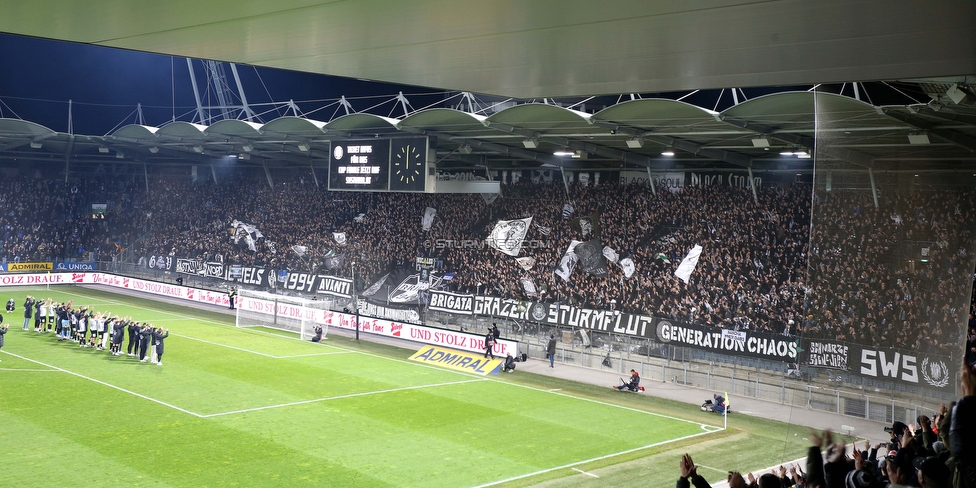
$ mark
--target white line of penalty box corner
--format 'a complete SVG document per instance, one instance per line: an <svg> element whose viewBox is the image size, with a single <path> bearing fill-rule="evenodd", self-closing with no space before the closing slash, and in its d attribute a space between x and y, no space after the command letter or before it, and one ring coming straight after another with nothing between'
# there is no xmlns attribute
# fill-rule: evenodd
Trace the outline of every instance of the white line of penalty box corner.
<svg viewBox="0 0 976 488"><path fill-rule="evenodd" d="M545 392L579 400L632 411L640 413L697 425L706 433L720 431L724 428L691 421L686 419L670 416L587 398L579 397L554 390L547 390L505 381L504 383L514 386L542 392ZM293 357L302 357L306 355L284 356L275 356L242 348L177 334L173 335L222 347L230 348L274 359L285 359ZM372 354L367 352L350 350L337 346L327 346L341 350L336 352L314 353L310 355L319 355L357 353L403 363L407 361ZM141 307L146 310L150 310L159 313L222 326L227 324L210 320L197 318L147 307ZM204 417L227 414L215 414L203 415L194 413L136 393L129 392L146 399L160 403L196 416ZM292 338L264 331L255 330L251 332L267 335L286 340L299 340ZM338 398L329 397L324 399L316 399L282 404L279 406L299 405L299 404ZM127 306L132 305L122 302L101 298L95 299L105 303L112 303ZM412 366L420 366L444 371L444 369L436 366L411 363L406 363ZM58 290L62 293L80 297L95 298L87 295ZM277 408L277 406L255 407L258 409ZM105 385L125 391L119 387L105 383ZM478 378L471 381L490 380L486 378ZM364 394L376 394L369 392L353 395L360 396ZM398 389L380 391L385 392L399 391ZM426 386L409 387L409 389L422 388ZM454 372L466 376L472 376L465 373ZM252 411L256 409L247 409L241 412ZM99 380L90 379L97 382Z"/></svg>
<svg viewBox="0 0 976 488"><path fill-rule="evenodd" d="M48 372L61 372L87 380L176 410L198 418L207 418L245 413L278 408L293 406L372 395L453 385L485 381L489 381L484 378L478 378L432 384L428 384L355 393L297 401L236 410L209 414L201 414L143 394L94 378L7 351L0 352L50 369L45 370L31 369L18 369L19 371Z"/></svg>

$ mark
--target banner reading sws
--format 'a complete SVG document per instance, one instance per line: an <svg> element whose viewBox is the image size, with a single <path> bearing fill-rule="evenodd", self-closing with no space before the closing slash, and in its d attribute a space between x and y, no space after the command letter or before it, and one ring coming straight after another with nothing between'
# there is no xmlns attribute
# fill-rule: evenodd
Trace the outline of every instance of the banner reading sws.
<svg viewBox="0 0 976 488"><path fill-rule="evenodd" d="M804 340L805 357L804 364L809 367L844 371L862 377L882 381L893 381L906 385L943 390L955 388L948 365L956 363L950 355L928 354L916 351L901 351L885 347L857 345L826 340Z"/></svg>

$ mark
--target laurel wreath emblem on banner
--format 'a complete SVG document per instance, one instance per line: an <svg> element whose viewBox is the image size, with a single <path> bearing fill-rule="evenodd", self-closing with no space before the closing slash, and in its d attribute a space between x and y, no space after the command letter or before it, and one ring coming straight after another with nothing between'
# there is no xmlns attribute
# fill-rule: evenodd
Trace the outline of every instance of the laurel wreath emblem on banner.
<svg viewBox="0 0 976 488"><path fill-rule="evenodd" d="M922 360L921 368L921 372L924 380L932 386L941 388L947 386L949 376L947 367L943 361L934 361L930 362L928 358Z"/></svg>

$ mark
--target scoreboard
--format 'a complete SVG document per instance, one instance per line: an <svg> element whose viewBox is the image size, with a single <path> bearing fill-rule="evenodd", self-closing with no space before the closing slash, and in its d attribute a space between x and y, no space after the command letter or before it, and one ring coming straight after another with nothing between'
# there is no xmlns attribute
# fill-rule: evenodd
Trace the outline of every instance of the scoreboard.
<svg viewBox="0 0 976 488"><path fill-rule="evenodd" d="M428 142L427 137L408 137L410 138L360 139L333 141L329 167L328 189L342 191L373 191L422 192L426 191Z"/></svg>

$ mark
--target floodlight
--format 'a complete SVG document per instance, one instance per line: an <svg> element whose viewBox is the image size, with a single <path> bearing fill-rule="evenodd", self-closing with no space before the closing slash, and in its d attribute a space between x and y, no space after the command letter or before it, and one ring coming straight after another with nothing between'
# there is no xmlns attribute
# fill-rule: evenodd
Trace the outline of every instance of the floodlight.
<svg viewBox="0 0 976 488"><path fill-rule="evenodd" d="M639 138L634 138L626 140L627 147L633 149L638 149L643 147L643 141Z"/></svg>
<svg viewBox="0 0 976 488"><path fill-rule="evenodd" d="M526 139L522 141L523 146L528 149L534 149L538 147L539 143L538 139L532 138L528 139Z"/></svg>

